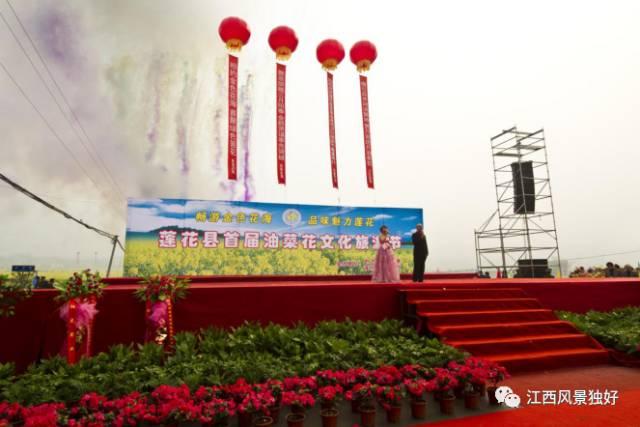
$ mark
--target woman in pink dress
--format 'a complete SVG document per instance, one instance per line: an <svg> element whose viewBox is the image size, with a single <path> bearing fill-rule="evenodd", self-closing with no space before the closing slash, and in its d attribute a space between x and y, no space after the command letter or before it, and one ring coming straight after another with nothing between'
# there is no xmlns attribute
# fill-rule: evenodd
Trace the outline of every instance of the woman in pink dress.
<svg viewBox="0 0 640 427"><path fill-rule="evenodd" d="M387 226L381 226L379 240L380 245L376 255L372 280L375 282L400 282L400 277L397 262L393 252L389 238L389 232Z"/></svg>

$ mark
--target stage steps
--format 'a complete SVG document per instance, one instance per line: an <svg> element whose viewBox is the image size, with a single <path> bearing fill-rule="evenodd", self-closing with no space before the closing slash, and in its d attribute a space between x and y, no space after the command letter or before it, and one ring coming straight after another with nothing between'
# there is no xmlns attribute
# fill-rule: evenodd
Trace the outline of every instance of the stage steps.
<svg viewBox="0 0 640 427"><path fill-rule="evenodd" d="M404 319L413 321L422 332L429 331L448 344L503 365L512 372L531 371L609 363L608 351L592 338L580 332L569 322L559 320L552 311L543 307L537 299L531 298L521 289L513 287L497 288L478 288L470 284L470 287L405 289L400 291Z"/></svg>

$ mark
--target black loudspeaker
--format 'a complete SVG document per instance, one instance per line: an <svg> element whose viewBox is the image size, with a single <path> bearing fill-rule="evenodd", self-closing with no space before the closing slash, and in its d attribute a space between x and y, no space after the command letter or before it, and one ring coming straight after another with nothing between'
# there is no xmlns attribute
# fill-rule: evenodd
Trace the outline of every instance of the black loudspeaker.
<svg viewBox="0 0 640 427"><path fill-rule="evenodd" d="M536 278L551 277L551 271L548 266L548 259L522 259L518 261L518 270L517 277L532 278Z"/></svg>
<svg viewBox="0 0 640 427"><path fill-rule="evenodd" d="M511 164L514 189L514 213L516 214L535 213L535 187L533 171L533 165L531 161L525 162L517 162Z"/></svg>

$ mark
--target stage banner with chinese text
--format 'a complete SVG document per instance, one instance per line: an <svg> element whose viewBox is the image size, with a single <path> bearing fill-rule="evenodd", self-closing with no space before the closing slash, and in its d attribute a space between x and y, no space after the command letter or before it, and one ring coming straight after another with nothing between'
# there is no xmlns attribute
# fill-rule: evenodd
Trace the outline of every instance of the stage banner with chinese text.
<svg viewBox="0 0 640 427"><path fill-rule="evenodd" d="M173 199L130 199L128 203L128 219L124 268L124 276L141 276L149 274L194 275L337 275L370 274L378 245L379 228L385 224L390 230L390 240L403 272L412 272L412 256L411 235L417 223L422 223L423 209L354 207Z"/></svg>

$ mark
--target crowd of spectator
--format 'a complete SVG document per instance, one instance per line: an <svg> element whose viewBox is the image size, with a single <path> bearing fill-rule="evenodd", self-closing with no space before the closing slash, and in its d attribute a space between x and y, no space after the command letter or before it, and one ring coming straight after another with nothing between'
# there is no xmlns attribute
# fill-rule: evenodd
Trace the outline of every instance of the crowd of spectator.
<svg viewBox="0 0 640 427"><path fill-rule="evenodd" d="M55 279L52 278L48 279L44 276L41 276L35 275L32 281L32 287L35 289L54 289Z"/></svg>
<svg viewBox="0 0 640 427"><path fill-rule="evenodd" d="M606 267L591 267L586 269L582 266L576 268L570 275L570 277L640 277L640 268L635 268L628 264L623 267L612 262L607 262Z"/></svg>

